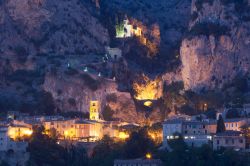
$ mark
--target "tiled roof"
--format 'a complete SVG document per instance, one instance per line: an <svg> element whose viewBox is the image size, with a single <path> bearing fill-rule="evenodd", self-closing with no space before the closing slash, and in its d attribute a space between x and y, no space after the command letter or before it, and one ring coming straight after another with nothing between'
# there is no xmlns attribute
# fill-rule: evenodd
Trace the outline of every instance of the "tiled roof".
<svg viewBox="0 0 250 166"><path fill-rule="evenodd" d="M239 136L243 133L239 131L227 130L221 133L217 133L216 136Z"/></svg>

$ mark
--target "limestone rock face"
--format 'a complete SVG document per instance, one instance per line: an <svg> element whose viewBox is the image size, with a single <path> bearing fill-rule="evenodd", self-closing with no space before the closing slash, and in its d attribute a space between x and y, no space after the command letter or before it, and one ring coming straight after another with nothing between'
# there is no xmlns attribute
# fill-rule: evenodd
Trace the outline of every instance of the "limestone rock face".
<svg viewBox="0 0 250 166"><path fill-rule="evenodd" d="M145 118L145 113L139 112L136 111L135 104L130 94L131 93L121 92L117 92L119 93L115 93L115 94L117 98L116 102L112 101L111 101L107 103L114 112L113 118L125 121L126 122L136 123L140 124L144 122Z"/></svg>
<svg viewBox="0 0 250 166"><path fill-rule="evenodd" d="M100 79L94 76L89 76L91 77L95 80L100 82L97 89L95 90L90 89L88 85L84 82L83 77L82 75L78 75L73 77L63 76L65 75L56 76L51 74L47 74L45 78L45 81L43 85L43 88L47 91L51 93L56 102L57 107L62 110L67 111L72 111L89 112L89 105L91 100L98 100L103 108L106 102L106 96L111 93L116 93L117 91L117 86L115 82L111 81L99 80Z"/></svg>
<svg viewBox="0 0 250 166"><path fill-rule="evenodd" d="M185 89L190 89L199 91L203 88L209 89L220 88L227 82L230 82L237 75L242 75L242 76L248 72L250 68L249 62L250 58L249 56L250 46L250 20L245 16L250 14L248 9L250 9L247 5L241 7L246 9L241 11L236 11L235 3L225 4L218 0L210 1L213 3L199 3L202 1L194 0L192 4L192 13L196 16L190 23L190 31L191 35L182 41L180 52L182 64L181 73L183 81L184 81ZM209 29L203 28L201 33L198 28L197 30L198 25L204 25L211 28ZM221 31L221 34L217 33ZM202 6L198 5L202 4Z"/></svg>
<svg viewBox="0 0 250 166"><path fill-rule="evenodd" d="M2 54L15 57L20 56L28 57L29 56L53 54L81 54L91 52L103 52L104 48L109 42L108 32L93 15L89 11L91 7L86 7L84 3L77 0L67 1L34 0L33 0L7 0L1 1L0 10L0 45ZM17 52L17 48L21 48L26 51Z"/></svg>

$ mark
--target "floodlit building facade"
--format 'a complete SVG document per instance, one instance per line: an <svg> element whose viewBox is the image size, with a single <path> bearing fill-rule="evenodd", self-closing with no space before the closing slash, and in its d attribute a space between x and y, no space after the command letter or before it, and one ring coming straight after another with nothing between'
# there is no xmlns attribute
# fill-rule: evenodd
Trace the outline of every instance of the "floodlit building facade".
<svg viewBox="0 0 250 166"><path fill-rule="evenodd" d="M100 140L103 136L103 124L99 122L86 120L79 120L75 122L75 127L76 139L85 142L94 142Z"/></svg>
<svg viewBox="0 0 250 166"><path fill-rule="evenodd" d="M224 122L226 129L227 130L240 131L242 126L246 125L248 123L248 119L242 118L238 118L236 119L225 119Z"/></svg>
<svg viewBox="0 0 250 166"><path fill-rule="evenodd" d="M90 112L88 113L90 113L89 117L90 115L89 119L92 120L96 120L96 121L100 120L99 113L100 109L100 105L99 101L95 100L94 101L90 101Z"/></svg>
<svg viewBox="0 0 250 166"><path fill-rule="evenodd" d="M26 152L27 146L28 148L28 143L23 141L14 141L9 135L9 133L11 129L11 127L7 126L1 126L0 129L0 151L4 151L6 152L10 150L12 150L14 152Z"/></svg>
<svg viewBox="0 0 250 166"><path fill-rule="evenodd" d="M43 124L44 127L46 132L48 132L52 130L53 129L55 129L59 137L59 139L72 139L76 136L74 123L75 123L75 119L71 119L69 120L52 120L44 121Z"/></svg>

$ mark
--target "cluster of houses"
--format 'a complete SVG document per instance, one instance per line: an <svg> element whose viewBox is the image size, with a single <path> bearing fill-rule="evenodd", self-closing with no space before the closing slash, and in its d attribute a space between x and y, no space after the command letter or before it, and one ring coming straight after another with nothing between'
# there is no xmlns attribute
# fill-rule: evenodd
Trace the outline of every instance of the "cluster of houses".
<svg viewBox="0 0 250 166"><path fill-rule="evenodd" d="M243 151L249 148L249 143L246 135L242 132L244 128L250 128L250 118L245 117L241 118L237 118L229 119L224 118L225 131L218 133L217 130L217 120L211 119L195 120L197 119L186 116L181 116L166 120L163 124L163 147L168 147L168 140L178 139L180 135L181 135L185 143L190 146L195 147L199 147L205 144L208 144L212 146L214 150L219 150L223 148L230 148L236 150L241 150Z"/></svg>
<svg viewBox="0 0 250 166"><path fill-rule="evenodd" d="M44 126L45 134L49 135L54 131L57 135L59 141L58 143L66 141L81 143L93 143L103 138L105 134L115 139L124 140L130 136L119 128L129 123L115 121L109 122L101 120L99 115L100 109L100 105L98 101L90 101L89 115L89 119L73 118L65 118L61 116L31 116L24 114L17 115L17 113L9 113L6 121L0 121L0 154L4 152L15 152L15 154L20 154L19 159L22 161L15 161L21 163L27 159L29 155L27 151L28 143L24 141L33 134L33 126ZM218 112L217 119L200 118L183 115L179 115L168 119L163 122L162 138L163 142L163 148L170 148L168 144L170 140L178 139L181 136L186 144L193 147L199 147L205 144L208 144L212 146L214 150L219 150L223 148L230 148L239 151L248 151L250 143L249 139L250 133L250 118L244 116L237 118L227 119L225 115L226 110L222 112ZM114 165L127 165L134 163L148 164L149 160L132 160L127 161L117 160ZM224 117L225 132L217 132L217 123L218 117ZM250 108L245 106L243 111L247 114ZM160 161L155 160L150 160L157 163ZM246 129L247 133L243 132L243 128Z"/></svg>
<svg viewBox="0 0 250 166"><path fill-rule="evenodd" d="M24 165L25 160L23 159L28 159L29 153L27 152L28 144L27 139L32 135L34 126L43 126L45 130L45 134L49 135L54 131L58 139L58 144L62 143L63 146L65 142L88 144L96 142L101 139L104 135L108 135L113 138L118 140L123 140L129 137L127 133L119 129L120 125L121 126L127 125L127 123L117 122L107 122L100 119L99 114L100 105L98 101L90 101L89 119L74 118L65 118L61 116L30 116L26 114L21 114L17 112L9 112L6 120L0 122L0 161L2 156L5 160L6 158L5 154L10 152L16 155L17 153L20 157L22 161L16 161L14 164ZM18 159L18 157L15 158Z"/></svg>

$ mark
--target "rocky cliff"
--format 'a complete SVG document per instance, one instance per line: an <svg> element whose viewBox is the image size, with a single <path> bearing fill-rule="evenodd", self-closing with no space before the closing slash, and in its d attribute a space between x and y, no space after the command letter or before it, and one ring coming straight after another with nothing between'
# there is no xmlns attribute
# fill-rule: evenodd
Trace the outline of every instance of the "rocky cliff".
<svg viewBox="0 0 250 166"><path fill-rule="evenodd" d="M229 82L237 76L237 75L242 76L249 72L250 66L249 62L250 40L250 7L248 1L235 1L213 0L208 1L194 0L192 3L192 19L190 22L188 35L182 42L180 50L182 65L181 72L185 87L185 89L200 90L204 88L207 89L214 89L223 87L224 84Z"/></svg>
<svg viewBox="0 0 250 166"><path fill-rule="evenodd" d="M86 7L84 3L86 3L77 0L65 1L60 1L60 4L56 1L42 0L1 0L0 13L0 44L2 53L9 56L15 54L19 59L22 58L23 62L31 56L45 56L49 54L61 54L65 55L74 54L81 54L91 52L99 52L104 50L104 46L109 44L109 37L107 31L90 12L92 6Z"/></svg>

